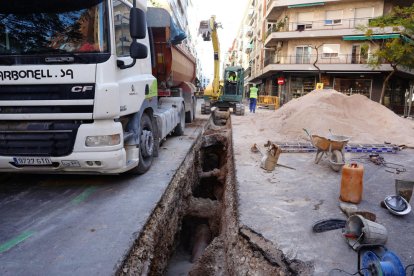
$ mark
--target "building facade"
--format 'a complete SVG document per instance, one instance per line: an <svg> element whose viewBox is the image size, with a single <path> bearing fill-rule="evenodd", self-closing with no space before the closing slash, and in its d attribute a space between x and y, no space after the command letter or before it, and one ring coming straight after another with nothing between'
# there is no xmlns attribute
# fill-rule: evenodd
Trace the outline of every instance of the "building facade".
<svg viewBox="0 0 414 276"><path fill-rule="evenodd" d="M282 103L304 95L315 89L317 83L323 83L324 88L332 88L347 95L356 94L362 94L375 101L379 101L384 78L392 69L389 65L384 64L375 70L368 66L368 60L382 40L401 36L395 28L374 29L375 34L370 38L366 37L362 27L368 25L370 19L389 13L394 5L411 5L414 1L370 0L363 1L347 0L330 0L322 1L300 0L252 0L249 4L244 22L247 29L246 36L250 42L245 50L248 55L249 63L246 68L246 81L260 84L261 94L266 95L279 96ZM413 73L407 72L400 72L392 78L385 95L384 104L398 113L402 111L404 104L404 95L414 78Z"/></svg>

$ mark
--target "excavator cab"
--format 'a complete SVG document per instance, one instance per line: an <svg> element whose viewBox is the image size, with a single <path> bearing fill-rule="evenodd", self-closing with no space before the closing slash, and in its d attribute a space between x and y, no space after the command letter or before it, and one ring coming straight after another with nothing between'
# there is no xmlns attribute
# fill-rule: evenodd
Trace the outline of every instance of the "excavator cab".
<svg viewBox="0 0 414 276"><path fill-rule="evenodd" d="M227 106L233 108L234 112L238 115L243 115L244 111L244 107L242 104L244 84L244 69L238 66L236 67L227 67L224 72L224 85L221 91L219 99L218 106L223 108ZM243 107L243 111L239 110Z"/></svg>

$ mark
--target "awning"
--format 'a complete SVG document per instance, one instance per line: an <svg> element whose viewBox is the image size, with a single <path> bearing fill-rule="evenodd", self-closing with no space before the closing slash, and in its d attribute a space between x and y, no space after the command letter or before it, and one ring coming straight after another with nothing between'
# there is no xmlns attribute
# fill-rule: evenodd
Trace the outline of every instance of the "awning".
<svg viewBox="0 0 414 276"><path fill-rule="evenodd" d="M318 6L325 5L325 2L318 2L314 3L300 4L292 5L288 5L288 8L298 8L305 7Z"/></svg>
<svg viewBox="0 0 414 276"><path fill-rule="evenodd" d="M400 38L400 34L382 34L380 35L375 35L367 36L363 35L347 36L343 36L343 40L346 41L366 40L379 39L387 39Z"/></svg>

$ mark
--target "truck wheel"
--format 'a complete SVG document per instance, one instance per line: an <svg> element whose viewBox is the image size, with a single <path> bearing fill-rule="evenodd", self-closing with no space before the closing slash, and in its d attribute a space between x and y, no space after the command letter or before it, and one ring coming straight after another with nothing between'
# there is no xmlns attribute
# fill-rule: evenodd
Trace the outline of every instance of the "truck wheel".
<svg viewBox="0 0 414 276"><path fill-rule="evenodd" d="M194 113L194 101L192 98L190 106L190 111L187 111L185 114L185 123L191 123L194 119L195 114Z"/></svg>
<svg viewBox="0 0 414 276"><path fill-rule="evenodd" d="M177 136L182 136L184 134L185 124L185 109L183 104L181 109L180 116L180 121L177 125L174 130L174 135Z"/></svg>
<svg viewBox="0 0 414 276"><path fill-rule="evenodd" d="M186 112L185 113L185 123L191 123L192 121L193 113L192 115L193 111L191 110Z"/></svg>
<svg viewBox="0 0 414 276"><path fill-rule="evenodd" d="M133 168L130 172L134 174L142 174L149 170L152 164L153 159L154 145L155 141L154 140L153 126L150 117L145 112L141 118L141 129L139 151L139 162L137 167Z"/></svg>
<svg viewBox="0 0 414 276"><path fill-rule="evenodd" d="M202 103L201 106L201 114L206 114L206 108L204 103Z"/></svg>
<svg viewBox="0 0 414 276"><path fill-rule="evenodd" d="M194 121L196 118L196 111L197 103L197 99L195 96L194 99L192 108L193 112L193 116L192 120Z"/></svg>
<svg viewBox="0 0 414 276"><path fill-rule="evenodd" d="M205 114L211 114L211 104L209 103L210 104L206 104L205 107Z"/></svg>

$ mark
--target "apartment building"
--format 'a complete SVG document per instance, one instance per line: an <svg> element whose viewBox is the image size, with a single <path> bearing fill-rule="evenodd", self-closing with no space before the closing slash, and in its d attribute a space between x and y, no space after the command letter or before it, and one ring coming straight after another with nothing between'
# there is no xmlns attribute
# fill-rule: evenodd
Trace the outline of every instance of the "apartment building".
<svg viewBox="0 0 414 276"><path fill-rule="evenodd" d="M323 83L325 88L331 88L348 95L357 93L365 95L375 101L379 101L383 81L388 72L392 70L391 66L385 64L376 69L370 68L367 63L371 54L382 40L401 36L394 28L375 29L375 34L370 38L366 37L364 31L359 27L368 25L369 20L387 13L396 5L411 5L414 1L370 0L361 1L351 0L328 0L322 1L300 0L251 0L247 9L247 14L244 20L245 26L248 30L245 36L250 42L244 50L248 55L249 63L246 69L246 81L260 84L261 94L279 96L283 103L308 93L314 89L317 82ZM384 99L384 104L397 112L401 112L404 104L404 95L414 78L414 73L406 72L401 72L392 78Z"/></svg>

